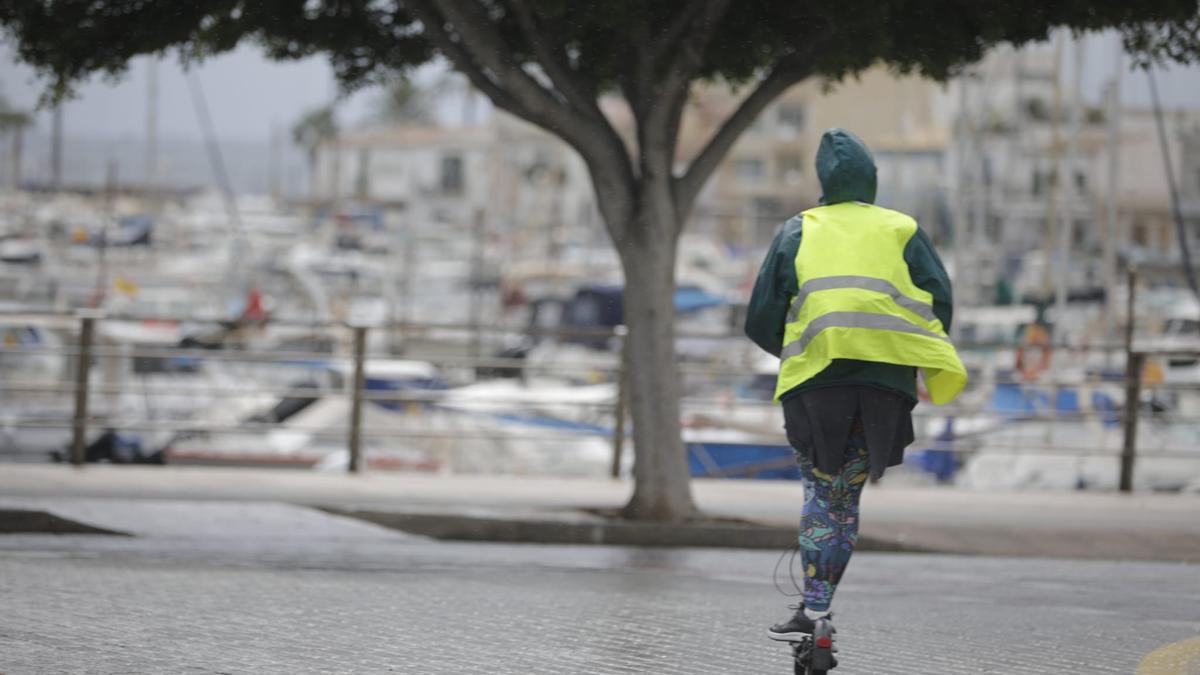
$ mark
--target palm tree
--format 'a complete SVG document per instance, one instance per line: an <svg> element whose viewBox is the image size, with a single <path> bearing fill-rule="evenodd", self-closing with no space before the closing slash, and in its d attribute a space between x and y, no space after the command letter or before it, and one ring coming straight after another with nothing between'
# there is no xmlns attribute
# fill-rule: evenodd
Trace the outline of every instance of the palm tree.
<svg viewBox="0 0 1200 675"><path fill-rule="evenodd" d="M322 144L338 136L338 126L335 113L335 103L329 103L306 112L292 127L292 137L294 142L305 150L307 159L311 198L315 199L317 191L316 178L316 169L319 149Z"/></svg>
<svg viewBox="0 0 1200 675"><path fill-rule="evenodd" d="M431 103L431 94L436 94L436 91L419 86L405 75L395 79L385 86L384 91L375 99L373 121L387 126L402 124L422 124L430 122L432 118Z"/></svg>
<svg viewBox="0 0 1200 675"><path fill-rule="evenodd" d="M12 173L10 179L13 189L19 189L21 180L21 173L23 138L25 129L31 125L33 120L32 116L25 112L12 109L4 97L0 95L0 133L10 134L11 169Z"/></svg>

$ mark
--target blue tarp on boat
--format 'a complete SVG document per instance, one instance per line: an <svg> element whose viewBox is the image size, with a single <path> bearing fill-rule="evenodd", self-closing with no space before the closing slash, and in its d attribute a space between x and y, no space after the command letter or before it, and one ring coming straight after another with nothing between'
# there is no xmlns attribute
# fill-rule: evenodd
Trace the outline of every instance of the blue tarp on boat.
<svg viewBox="0 0 1200 675"><path fill-rule="evenodd" d="M787 446L767 444L705 442L687 443L690 473L693 477L711 477L798 480L800 475L792 449Z"/></svg>

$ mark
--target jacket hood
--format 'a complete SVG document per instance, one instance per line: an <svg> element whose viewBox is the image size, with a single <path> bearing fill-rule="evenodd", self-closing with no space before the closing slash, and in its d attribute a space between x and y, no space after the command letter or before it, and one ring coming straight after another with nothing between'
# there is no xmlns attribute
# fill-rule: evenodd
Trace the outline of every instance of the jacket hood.
<svg viewBox="0 0 1200 675"><path fill-rule="evenodd" d="M876 166L871 153L863 141L849 131L834 128L826 131L822 136L816 158L816 169L823 193L819 203L826 205L850 201L875 203L877 184Z"/></svg>

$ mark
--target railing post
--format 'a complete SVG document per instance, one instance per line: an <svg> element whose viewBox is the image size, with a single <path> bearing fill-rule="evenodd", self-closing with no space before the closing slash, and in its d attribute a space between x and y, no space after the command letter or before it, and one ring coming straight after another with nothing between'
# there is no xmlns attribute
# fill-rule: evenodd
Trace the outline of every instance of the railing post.
<svg viewBox="0 0 1200 675"><path fill-rule="evenodd" d="M617 396L614 414L614 428L612 438L612 454L611 475L614 479L619 477L624 447L627 400L626 372L627 342L626 338L627 328L622 325L614 328L614 336L618 341L618 347L619 361L617 371Z"/></svg>
<svg viewBox="0 0 1200 675"><path fill-rule="evenodd" d="M361 454L361 425L363 398L365 385L365 359L367 327L363 326L353 327L354 341L353 352L354 371L351 396L351 416L349 428L349 455L348 470L352 473L360 472Z"/></svg>
<svg viewBox="0 0 1200 675"><path fill-rule="evenodd" d="M79 350L77 363L76 382L73 422L73 440L71 450L71 463L77 467L82 467L85 462L90 374L95 323L96 315L88 313L80 316Z"/></svg>
<svg viewBox="0 0 1200 675"><path fill-rule="evenodd" d="M1133 342L1135 319L1135 300L1137 273L1136 267L1130 265L1128 273L1127 298L1127 322L1125 330L1126 371L1125 378L1125 402L1123 419L1124 439L1120 461L1119 490L1125 494L1132 491L1134 461L1136 456L1137 430L1140 404L1141 380L1145 354L1133 351Z"/></svg>
<svg viewBox="0 0 1200 675"><path fill-rule="evenodd" d="M469 299L469 320L471 329L470 340L470 357L478 361L482 355L482 303L481 291L484 275L484 263L485 211L477 208L473 215L472 226L472 244Z"/></svg>

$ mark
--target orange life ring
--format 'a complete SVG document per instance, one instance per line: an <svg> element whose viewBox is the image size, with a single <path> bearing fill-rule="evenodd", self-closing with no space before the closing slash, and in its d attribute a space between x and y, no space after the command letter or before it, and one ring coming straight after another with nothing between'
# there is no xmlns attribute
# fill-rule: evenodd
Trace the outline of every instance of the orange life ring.
<svg viewBox="0 0 1200 675"><path fill-rule="evenodd" d="M1049 334L1045 327L1038 324L1029 324L1025 329L1020 346L1016 350L1015 368L1024 380L1029 381L1035 380L1050 367L1053 349L1050 343ZM1029 358L1026 353L1036 349L1039 353L1036 359Z"/></svg>

